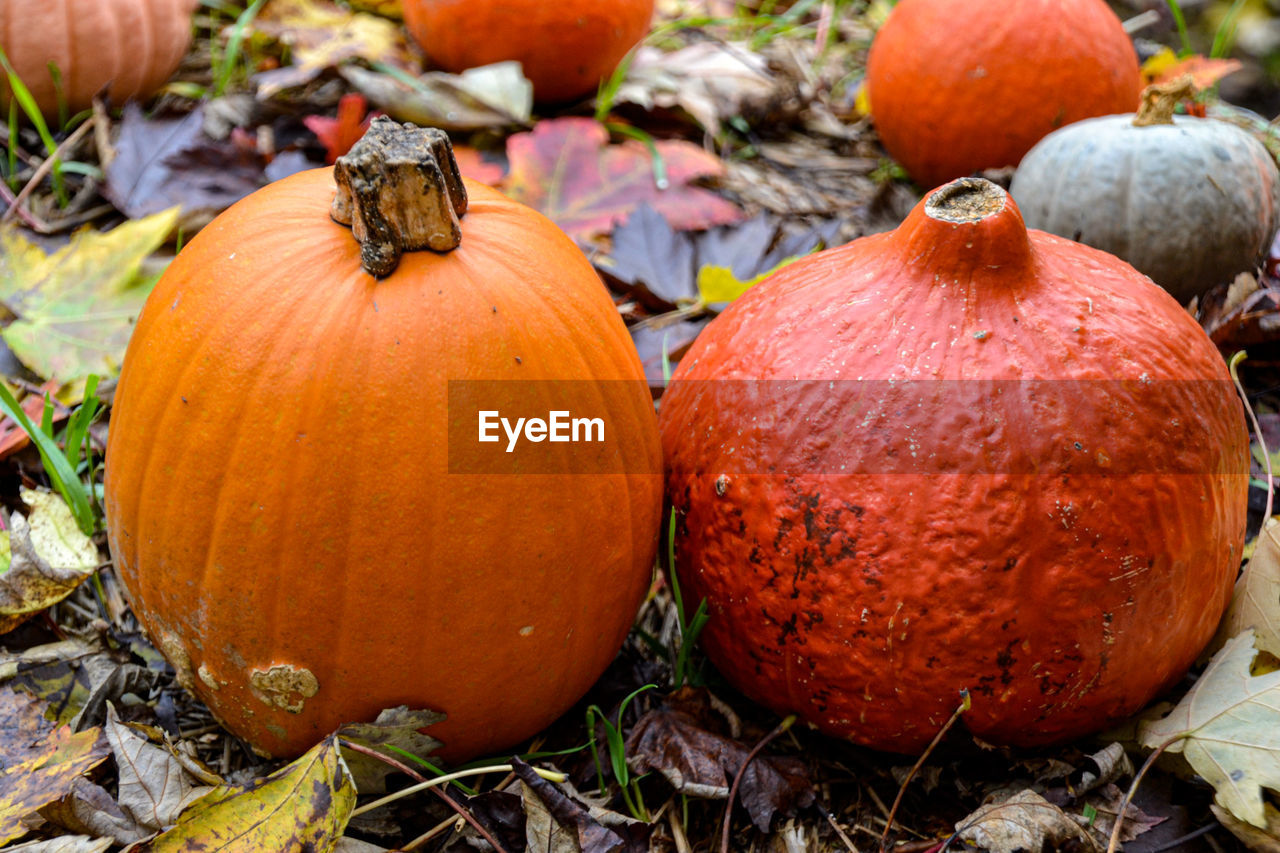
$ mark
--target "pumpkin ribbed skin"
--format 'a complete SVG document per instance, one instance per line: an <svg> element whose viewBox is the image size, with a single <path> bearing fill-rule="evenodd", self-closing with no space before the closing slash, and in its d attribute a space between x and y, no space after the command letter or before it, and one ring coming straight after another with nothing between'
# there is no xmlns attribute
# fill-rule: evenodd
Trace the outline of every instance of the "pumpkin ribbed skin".
<svg viewBox="0 0 1280 853"><path fill-rule="evenodd" d="M549 219L473 183L459 247L449 253L412 252L382 281L365 274L351 230L329 220L333 171L309 171L268 186L226 211L186 246L160 281L138 321L115 398L107 456L106 507L111 550L139 619L184 680L232 731L275 756L299 753L341 724L402 704L450 715L427 732L445 741L444 757L456 760L515 743L545 727L583 694L617 653L650 579L661 507L660 450L655 416L637 355L610 299L585 257ZM474 421L449 434L449 380L507 380L514 389L536 380L580 380L583 387L622 387L605 419L622 459L601 461L600 474L474 474L467 464ZM588 458L586 446L559 445L562 458ZM305 670L319 686L307 697Z"/></svg>
<svg viewBox="0 0 1280 853"><path fill-rule="evenodd" d="M590 95L633 46L648 32L654 8L654 0L557 0L406 0L404 8L406 26L434 64L453 72L501 61L519 60L538 100L554 102Z"/></svg>
<svg viewBox="0 0 1280 853"><path fill-rule="evenodd" d="M989 183L1002 208L976 222L949 222L929 216L922 202L898 229L797 261L752 289L705 330L677 369L660 413L670 498L678 515L677 564L686 600L708 599L711 616L702 637L710 659L739 690L781 713L795 712L825 732L883 749L915 753L927 745L969 689L973 707L961 718L976 735L993 743L1036 744L1077 736L1133 713L1182 674L1211 637L1229 599L1242 553L1247 489L1247 434L1223 361L1198 325L1164 292L1123 262L1096 250L1025 228L1013 202Z"/></svg>
<svg viewBox="0 0 1280 853"><path fill-rule="evenodd" d="M1061 126L1090 117L1135 110L1140 92L1140 71L1135 51L1118 18L1102 0L904 0L896 5L872 43L867 64L867 82L875 124L886 150L923 186L930 187L983 169L1016 166L1023 155L1040 139Z"/></svg>
<svg viewBox="0 0 1280 853"><path fill-rule="evenodd" d="M0 46L45 115L55 115L60 99L48 64L53 63L60 72L63 99L71 112L90 107L94 95L109 84L109 95L115 103L152 94L174 73L191 40L191 17L198 0L5 0L0 5ZM0 103L8 104L8 82L0 82Z"/></svg>
<svg viewBox="0 0 1280 853"><path fill-rule="evenodd" d="M1280 172L1265 146L1245 130L1218 120L1176 116L1172 124L1134 125L1132 114L1089 119L1057 131L1039 142L1021 162L1010 189L1030 226L1079 241L1124 258L1183 302L1253 267L1265 251L1280 222Z"/></svg>

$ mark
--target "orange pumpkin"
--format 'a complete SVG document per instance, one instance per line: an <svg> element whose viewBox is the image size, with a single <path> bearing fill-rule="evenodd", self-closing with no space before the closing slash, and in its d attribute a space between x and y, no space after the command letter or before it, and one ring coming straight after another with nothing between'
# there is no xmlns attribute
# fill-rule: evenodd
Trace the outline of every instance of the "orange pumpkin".
<svg viewBox="0 0 1280 853"><path fill-rule="evenodd" d="M755 287L708 326L682 361L663 400L660 416L670 498L678 515L677 564L686 600L708 599L711 617L701 638L712 661L742 692L782 713L795 712L824 731L878 748L915 753L926 746L969 690L973 705L962 719L984 741L1028 745L1080 736L1133 713L1180 677L1212 636L1230 597L1244 546L1249 444L1242 411L1217 348L1175 300L1127 264L1100 251L1026 228L1008 194L984 180L963 178L930 194L897 229L797 261Z"/></svg>
<svg viewBox="0 0 1280 853"><path fill-rule="evenodd" d="M1117 16L1100 0L904 0L896 5L872 42L867 65L867 83L875 125L886 149L920 185L929 187L988 168L1014 166L1037 141L1061 126L1093 116L1131 112L1137 107L1141 85L1137 55Z"/></svg>
<svg viewBox="0 0 1280 853"><path fill-rule="evenodd" d="M621 59L648 32L654 8L654 0L564 0L555 3L542 0L404 0L405 22L432 62L451 72L502 61L519 60L537 99L543 101L563 101L593 93L602 79L610 74Z"/></svg>
<svg viewBox="0 0 1280 853"><path fill-rule="evenodd" d="M192 14L199 0L6 0L0 4L0 47L45 114L56 115L61 100L71 112L90 107L93 97L105 88L115 103L151 95L173 74L192 39ZM8 83L0 74L0 103L8 103ZM61 81L56 81L49 66L55 66Z"/></svg>
<svg viewBox="0 0 1280 853"><path fill-rule="evenodd" d="M661 505L661 463L655 416L637 354L608 294L581 251L548 219L484 186L459 180L442 133L431 137L436 159L404 154L405 139L396 123L380 118L359 146L334 169L314 170L274 183L228 209L186 246L163 276L139 318L115 396L106 464L106 513L112 555L139 619L185 683L234 732L273 756L298 754L338 726L399 705L443 711L449 718L429 730L454 760L512 745L546 726L583 694L618 652L651 576ZM475 402L514 415L520 405L550 406L567 397L604 420L605 444L535 444L507 457L501 444L478 444ZM436 251L387 251L429 243Z"/></svg>

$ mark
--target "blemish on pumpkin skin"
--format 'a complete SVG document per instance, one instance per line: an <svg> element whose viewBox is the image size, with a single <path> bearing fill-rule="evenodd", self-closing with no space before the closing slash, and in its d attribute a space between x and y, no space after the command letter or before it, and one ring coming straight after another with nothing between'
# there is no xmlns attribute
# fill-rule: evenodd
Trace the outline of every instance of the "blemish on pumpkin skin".
<svg viewBox="0 0 1280 853"><path fill-rule="evenodd" d="M190 692L194 692L196 682L190 658L185 646L176 634L165 630L157 631L156 640L157 648L175 670L175 681L182 687Z"/></svg>
<svg viewBox="0 0 1280 853"><path fill-rule="evenodd" d="M265 704L296 714L303 712L306 699L315 696L319 688L318 680L308 669L288 664L276 664L265 670L254 670L250 672L249 683L254 696Z"/></svg>
<svg viewBox="0 0 1280 853"><path fill-rule="evenodd" d="M200 680L211 690L216 691L220 689L220 685L208 668L206 664L202 663L197 670L197 674Z"/></svg>

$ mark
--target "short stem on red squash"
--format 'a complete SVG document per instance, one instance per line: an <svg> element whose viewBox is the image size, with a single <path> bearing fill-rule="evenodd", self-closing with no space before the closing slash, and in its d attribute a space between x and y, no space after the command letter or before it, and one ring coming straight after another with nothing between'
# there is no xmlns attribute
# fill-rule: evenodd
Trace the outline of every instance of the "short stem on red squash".
<svg viewBox="0 0 1280 853"><path fill-rule="evenodd" d="M330 213L334 221L351 226L354 238L360 242L363 269L379 278L389 276L398 265L403 252L424 249L447 253L461 244L460 219L467 211L467 196L447 135L441 130L399 123L380 116L350 152L337 160L334 173L337 188Z"/></svg>

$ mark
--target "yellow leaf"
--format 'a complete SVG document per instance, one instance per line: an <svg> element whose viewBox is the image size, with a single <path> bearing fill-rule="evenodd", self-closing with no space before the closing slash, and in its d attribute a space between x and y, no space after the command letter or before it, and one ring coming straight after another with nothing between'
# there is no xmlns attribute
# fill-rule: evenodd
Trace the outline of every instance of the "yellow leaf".
<svg viewBox="0 0 1280 853"><path fill-rule="evenodd" d="M25 819L33 816L37 810L65 796L69 791L74 780L104 760L110 752L100 729L94 728L73 734L69 727L64 726L49 735L48 739L33 749L38 755L28 760L8 767L0 774L0 846L29 831Z"/></svg>
<svg viewBox="0 0 1280 853"><path fill-rule="evenodd" d="M772 269L764 272L746 281L739 280L731 268L714 265L704 265L699 269L696 282L700 301L703 305L709 305L734 301L753 286L797 259L793 257L785 259Z"/></svg>
<svg viewBox="0 0 1280 853"><path fill-rule="evenodd" d="M403 20L403 7L402 0L348 0L348 4L355 10L371 13L395 20Z"/></svg>
<svg viewBox="0 0 1280 853"><path fill-rule="evenodd" d="M139 275L143 261L161 246L177 222L179 210L175 208L101 232L86 227L75 234L68 245L49 255L26 240L15 228L0 228L0 302L16 317L0 334L22 363L39 376L65 384L92 374L109 377L117 374L135 319L154 281Z"/></svg>
<svg viewBox="0 0 1280 853"><path fill-rule="evenodd" d="M1229 639L1250 628L1255 630L1257 648L1280 658L1280 520L1272 518L1266 521L1255 541L1253 553L1236 584L1232 601L1219 629L1218 635L1211 647L1220 647Z"/></svg>
<svg viewBox="0 0 1280 853"><path fill-rule="evenodd" d="M356 790L338 747L336 737L331 735L296 761L246 787L221 786L191 805L172 829L133 848L134 853L192 853L196 851L220 851L228 853L331 851L342 835L355 805Z"/></svg>
<svg viewBox="0 0 1280 853"><path fill-rule="evenodd" d="M7 569L0 574L0 633L11 630L26 619L65 598L96 570L100 560L97 548L79 529L69 509L61 497L50 492L21 488L21 498L32 509L28 520L16 513L10 517L10 531L0 533L0 560L8 563Z"/></svg>
<svg viewBox="0 0 1280 853"><path fill-rule="evenodd" d="M869 88L865 80L859 86L856 93L854 104L854 109L857 114L863 116L867 116L872 115L872 109Z"/></svg>

